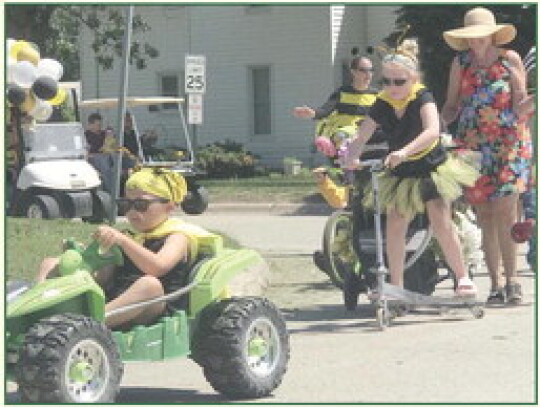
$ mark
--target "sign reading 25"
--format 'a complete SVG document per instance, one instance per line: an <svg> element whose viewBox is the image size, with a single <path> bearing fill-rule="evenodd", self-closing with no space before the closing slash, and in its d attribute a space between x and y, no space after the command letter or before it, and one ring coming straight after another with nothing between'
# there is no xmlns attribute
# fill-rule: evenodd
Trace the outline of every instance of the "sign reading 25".
<svg viewBox="0 0 540 407"><path fill-rule="evenodd" d="M185 93L205 93L206 84L205 75L205 68L206 62L204 56L190 55L186 55L185 60Z"/></svg>

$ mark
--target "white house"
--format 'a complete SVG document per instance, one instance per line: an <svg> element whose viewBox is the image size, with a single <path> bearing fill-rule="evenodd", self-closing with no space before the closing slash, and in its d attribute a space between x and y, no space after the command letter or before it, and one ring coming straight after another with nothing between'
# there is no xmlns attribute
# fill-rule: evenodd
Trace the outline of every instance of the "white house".
<svg viewBox="0 0 540 407"><path fill-rule="evenodd" d="M314 123L294 118L290 109L299 105L319 106L346 77L352 48L357 46L362 53L369 46L379 45L394 28L396 7L369 5L262 5L182 5L136 6L134 12L142 16L152 29L145 34L145 40L159 49L159 58L150 60L147 69L130 68L128 96L184 95L184 63L186 54L206 56L206 92L204 96L204 122L196 128L196 144L200 146L228 139L241 143L249 150L261 157L261 162L273 166L279 166L284 156L295 156L309 165L322 159L311 151ZM81 39L81 69L82 95L84 99L117 96L119 91L120 71L118 60L112 70L98 70L89 43L91 39L89 32L84 32ZM157 131L162 145L174 145L178 122L173 121L170 109L162 108L156 111L144 111L144 122ZM376 68L379 61L374 58Z"/></svg>

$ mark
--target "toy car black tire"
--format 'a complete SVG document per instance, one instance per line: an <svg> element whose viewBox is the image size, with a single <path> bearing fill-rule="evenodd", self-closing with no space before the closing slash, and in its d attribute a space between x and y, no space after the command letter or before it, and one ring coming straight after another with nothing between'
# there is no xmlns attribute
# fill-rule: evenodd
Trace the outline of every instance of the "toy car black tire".
<svg viewBox="0 0 540 407"><path fill-rule="evenodd" d="M245 399L265 397L271 393L281 382L286 370L289 357L289 338L284 319L279 310L268 299L256 297L229 298L208 306L201 313L199 323L194 333L192 344L192 358L203 367L204 375L214 389L231 399ZM261 346L262 351L257 351L258 341ZM266 349L263 342L267 342Z"/></svg>
<svg viewBox="0 0 540 407"><path fill-rule="evenodd" d="M72 314L59 314L42 320L31 326L25 337L20 353L20 357L15 370L22 401L37 403L80 403L113 402L119 390L119 385L123 372L123 368L117 347L108 328L102 323L85 316Z"/></svg>

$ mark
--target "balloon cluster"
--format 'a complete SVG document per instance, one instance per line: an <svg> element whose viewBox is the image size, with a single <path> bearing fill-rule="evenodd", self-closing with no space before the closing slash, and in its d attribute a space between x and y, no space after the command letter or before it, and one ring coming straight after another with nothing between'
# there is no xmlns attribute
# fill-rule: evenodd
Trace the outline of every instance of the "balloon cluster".
<svg viewBox="0 0 540 407"><path fill-rule="evenodd" d="M6 47L7 63L7 76L6 99L13 106L19 107L22 112L26 113L38 121L47 121L53 111L53 107L63 103L67 95L66 90L57 85L63 73L63 67L58 61L47 58L42 58L36 45L23 40L7 39Z"/></svg>

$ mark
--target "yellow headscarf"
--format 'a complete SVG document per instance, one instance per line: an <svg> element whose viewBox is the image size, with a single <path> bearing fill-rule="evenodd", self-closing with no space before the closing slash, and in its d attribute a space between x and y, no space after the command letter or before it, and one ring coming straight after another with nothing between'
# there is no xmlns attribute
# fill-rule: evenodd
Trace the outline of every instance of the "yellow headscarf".
<svg viewBox="0 0 540 407"><path fill-rule="evenodd" d="M415 83L411 88L409 95L404 99L394 99L389 96L385 90L381 91L377 96L379 98L385 101L390 104L393 108L397 110L401 110L405 109L408 104L416 98L417 92L426 87L420 83Z"/></svg>
<svg viewBox="0 0 540 407"><path fill-rule="evenodd" d="M167 199L176 203L181 203L187 193L187 185L183 176L176 172L161 168L150 168L146 167L135 171L129 178L126 183L126 189L138 189L163 198Z"/></svg>

